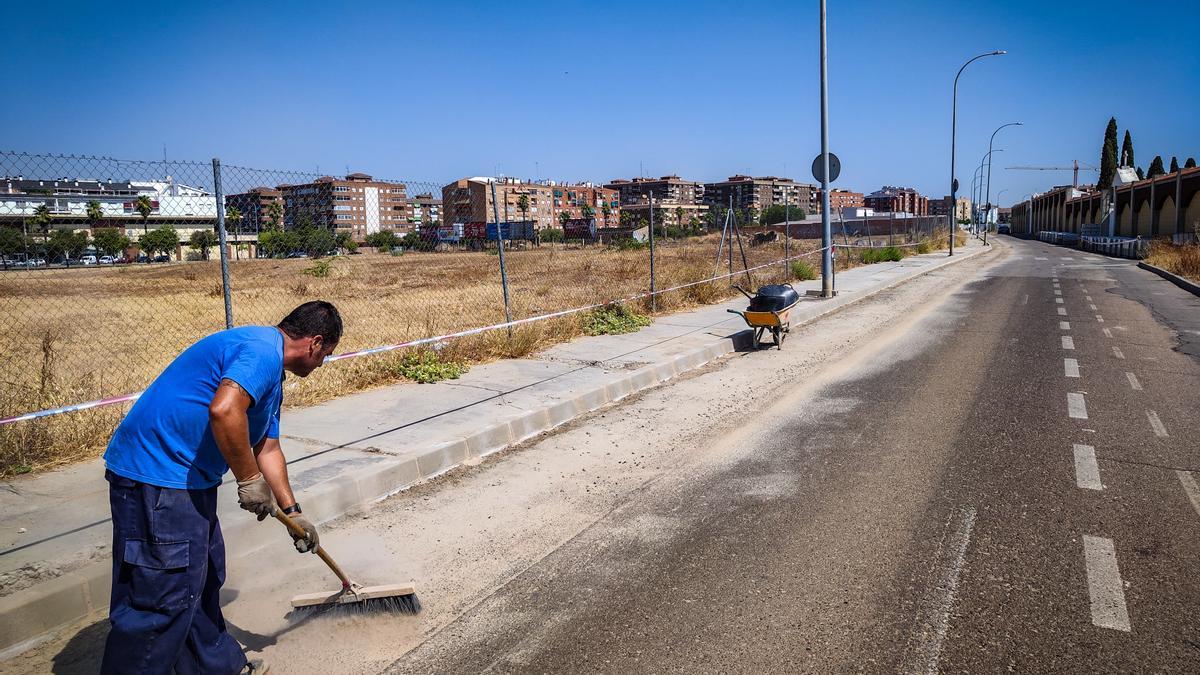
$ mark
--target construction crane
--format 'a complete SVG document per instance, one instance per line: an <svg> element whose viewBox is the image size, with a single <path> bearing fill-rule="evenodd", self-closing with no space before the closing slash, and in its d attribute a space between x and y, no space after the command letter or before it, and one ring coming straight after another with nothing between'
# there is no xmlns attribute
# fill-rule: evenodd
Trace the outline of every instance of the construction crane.
<svg viewBox="0 0 1200 675"><path fill-rule="evenodd" d="M1096 171L1100 170L1096 167L1079 162L1079 160L1073 160L1073 166L1028 166L1006 167L1006 169L1015 170L1031 170L1054 171L1073 171L1073 187L1078 187L1079 183L1079 170Z"/></svg>

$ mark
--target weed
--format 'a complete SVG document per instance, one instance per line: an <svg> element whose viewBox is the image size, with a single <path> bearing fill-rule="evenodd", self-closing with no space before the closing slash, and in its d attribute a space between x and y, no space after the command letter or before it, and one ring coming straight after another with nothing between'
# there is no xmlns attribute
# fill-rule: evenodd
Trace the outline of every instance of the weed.
<svg viewBox="0 0 1200 675"><path fill-rule="evenodd" d="M931 243L927 240L921 240L915 248L917 254L926 254L932 252L933 248Z"/></svg>
<svg viewBox="0 0 1200 675"><path fill-rule="evenodd" d="M815 280L818 276L816 270L809 262L802 260L796 260L791 263L791 272L794 279L802 281Z"/></svg>
<svg viewBox="0 0 1200 675"><path fill-rule="evenodd" d="M651 323L650 317L634 312L624 305L615 303L590 311L584 318L584 332L590 335L599 335L622 334L635 332Z"/></svg>
<svg viewBox="0 0 1200 675"><path fill-rule="evenodd" d="M861 260L864 264L872 264L882 262L903 260L904 252L901 248L893 246L862 249L860 256Z"/></svg>
<svg viewBox="0 0 1200 675"><path fill-rule="evenodd" d="M329 259L320 259L314 260L312 266L301 270L303 274L317 278L325 278L330 276L334 269L333 264L336 258Z"/></svg>
<svg viewBox="0 0 1200 675"><path fill-rule="evenodd" d="M622 238L616 240L609 245L609 248L620 251L640 250L648 248L648 242L644 242L631 238Z"/></svg>
<svg viewBox="0 0 1200 675"><path fill-rule="evenodd" d="M1185 277L1193 281L1200 282L1200 245L1192 244L1178 246L1166 241L1153 241L1149 254L1144 258L1147 263L1177 275Z"/></svg>
<svg viewBox="0 0 1200 675"><path fill-rule="evenodd" d="M443 359L439 352L432 350L416 350L405 353L393 367L397 374L409 380L419 383L432 383L447 379L457 379L468 370L469 366L460 361Z"/></svg>

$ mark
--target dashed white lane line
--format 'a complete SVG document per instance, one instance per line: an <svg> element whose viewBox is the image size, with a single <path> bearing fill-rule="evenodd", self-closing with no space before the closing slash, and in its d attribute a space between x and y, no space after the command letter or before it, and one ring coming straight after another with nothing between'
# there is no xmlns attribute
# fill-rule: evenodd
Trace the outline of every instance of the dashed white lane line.
<svg viewBox="0 0 1200 675"><path fill-rule="evenodd" d="M1028 303L1029 295L1024 293L1022 301L1022 305L1027 305Z"/></svg>
<svg viewBox="0 0 1200 675"><path fill-rule="evenodd" d="M1113 336L1109 328L1103 328L1102 330L1104 335L1108 338L1112 338Z"/></svg>
<svg viewBox="0 0 1200 675"><path fill-rule="evenodd" d="M1155 411L1147 411L1147 416L1151 427L1156 436L1163 438L1168 437L1168 433L1164 425Z"/></svg>
<svg viewBox="0 0 1200 675"><path fill-rule="evenodd" d="M1085 298L1088 302L1092 302L1092 300L1091 296L1085 293Z"/></svg>
<svg viewBox="0 0 1200 675"><path fill-rule="evenodd" d="M1061 336L1061 345L1062 349L1067 350L1074 350L1075 348L1072 336Z"/></svg>
<svg viewBox="0 0 1200 675"><path fill-rule="evenodd" d="M1200 485L1198 485L1196 480L1191 473L1181 470L1176 470L1176 473L1183 486L1183 488L1196 512L1200 516Z"/></svg>
<svg viewBox="0 0 1200 675"><path fill-rule="evenodd" d="M1067 397L1069 417L1076 419L1088 419L1088 415L1084 396L1080 393L1068 393Z"/></svg>
<svg viewBox="0 0 1200 675"><path fill-rule="evenodd" d="M1096 305L1094 304L1089 304L1089 309L1093 311L1097 311L1098 309Z"/></svg>
<svg viewBox="0 0 1200 675"><path fill-rule="evenodd" d="M1101 482L1098 465L1093 446L1081 444L1074 444L1073 449L1075 464L1077 486L1083 489L1102 490L1103 486Z"/></svg>
<svg viewBox="0 0 1200 675"><path fill-rule="evenodd" d="M1103 323L1104 319L1102 315L1098 314L1095 317L1098 323Z"/></svg>
<svg viewBox="0 0 1200 675"><path fill-rule="evenodd" d="M1038 261L1045 261L1049 259L1045 257L1036 257L1036 255L1034 259Z"/></svg>
<svg viewBox="0 0 1200 675"><path fill-rule="evenodd" d="M1057 311L1058 315L1066 316L1067 312L1065 308L1057 308Z"/></svg>
<svg viewBox="0 0 1200 675"><path fill-rule="evenodd" d="M1092 621L1098 627L1129 632L1131 627L1123 591L1123 585L1120 575L1112 539L1083 535L1083 539Z"/></svg>
<svg viewBox="0 0 1200 675"><path fill-rule="evenodd" d="M1131 372L1126 372L1125 375L1132 389L1136 391L1141 391L1143 390L1142 386L1139 381L1135 374Z"/></svg>
<svg viewBox="0 0 1200 675"><path fill-rule="evenodd" d="M1061 290L1056 289L1055 291L1054 289L1054 294L1057 296L1061 296L1062 294Z"/></svg>
<svg viewBox="0 0 1200 675"><path fill-rule="evenodd" d="M1060 330L1070 330L1070 325L1069 321L1061 321L1060 320L1059 325Z"/></svg>
<svg viewBox="0 0 1200 675"><path fill-rule="evenodd" d="M1063 298L1059 297L1056 297L1055 300L1056 303L1061 304L1063 303Z"/></svg>
<svg viewBox="0 0 1200 675"><path fill-rule="evenodd" d="M1112 349L1114 356L1119 359L1125 359L1123 352L1119 347L1113 345Z"/></svg>
<svg viewBox="0 0 1200 675"><path fill-rule="evenodd" d="M1064 358L1064 373L1065 377L1074 378L1079 378L1080 374L1079 365L1077 359L1068 358Z"/></svg>

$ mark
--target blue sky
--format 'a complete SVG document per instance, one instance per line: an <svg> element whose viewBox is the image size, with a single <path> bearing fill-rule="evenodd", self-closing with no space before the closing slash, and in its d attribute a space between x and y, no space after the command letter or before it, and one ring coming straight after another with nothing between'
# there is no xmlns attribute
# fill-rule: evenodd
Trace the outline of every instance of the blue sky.
<svg viewBox="0 0 1200 675"><path fill-rule="evenodd" d="M4 56L9 95L0 110L0 147L23 151L106 155L130 159L174 158L222 161L252 167L343 173L346 167L384 177L442 183L464 175L495 174L585 181L671 173L706 181L740 172L809 178L809 165L819 150L817 2L404 3L363 1L354 3L168 3L127 8L109 3L22 3L6 9ZM1139 165L1147 166L1155 154L1200 157L1200 2L1161 0L1149 11L1129 2L907 2L829 1L831 147L845 167L837 186L868 191L886 183L910 185L934 197L948 193L950 86L959 64L977 53L1005 48L1009 55L979 60L965 71L959 87L959 180L967 191L992 129L1011 120L1025 123L999 132L992 190L1005 205L1026 193L1070 181L1070 173L1007 171L1012 165L1065 165L1075 158L1096 166L1104 127L1111 114L1132 131Z"/></svg>

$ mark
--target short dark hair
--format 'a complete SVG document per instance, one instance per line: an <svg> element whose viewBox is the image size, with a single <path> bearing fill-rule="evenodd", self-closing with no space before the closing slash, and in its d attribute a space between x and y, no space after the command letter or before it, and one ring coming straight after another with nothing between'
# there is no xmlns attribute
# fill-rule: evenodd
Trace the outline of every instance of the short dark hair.
<svg viewBox="0 0 1200 675"><path fill-rule="evenodd" d="M295 308L278 324L278 328L292 338L296 339L320 335L326 344L335 345L339 342L343 331L343 324L339 312L333 304L326 301L317 300L304 303Z"/></svg>

